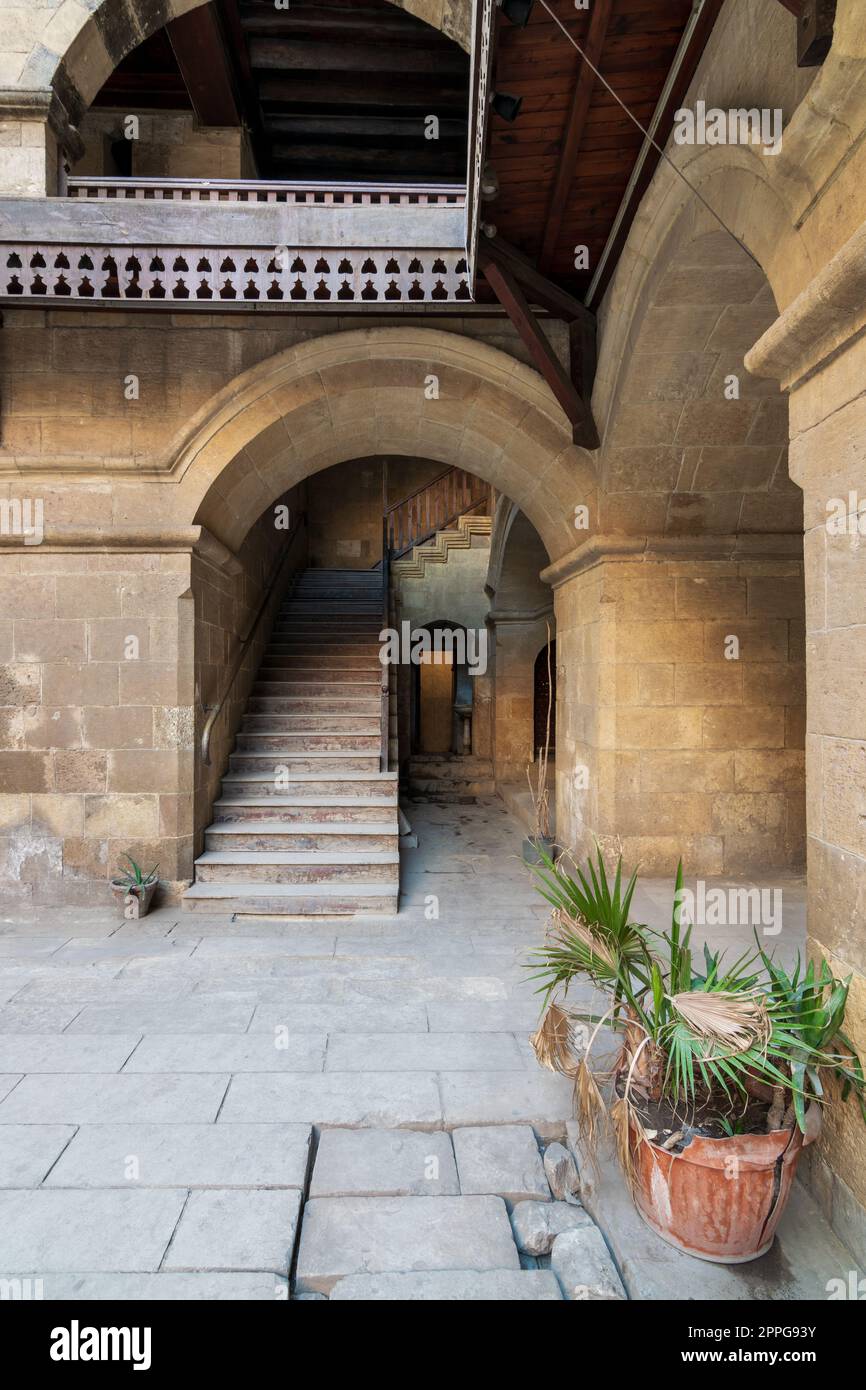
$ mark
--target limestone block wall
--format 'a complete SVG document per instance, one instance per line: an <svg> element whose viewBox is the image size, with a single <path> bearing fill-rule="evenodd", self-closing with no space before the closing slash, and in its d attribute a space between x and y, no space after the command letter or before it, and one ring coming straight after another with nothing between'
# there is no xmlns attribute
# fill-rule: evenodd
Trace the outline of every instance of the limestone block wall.
<svg viewBox="0 0 866 1390"><path fill-rule="evenodd" d="M159 861L162 876L170 882L189 877L193 831L187 814L193 787L194 686L193 655L194 630L190 554L122 551L90 554L35 548L0 552L0 883L3 900L42 903L88 903L108 898L107 879L126 851L149 866Z"/></svg>
<svg viewBox="0 0 866 1390"><path fill-rule="evenodd" d="M0 891L5 899L46 903L90 903L108 899L107 879L127 851L139 862L158 863L169 895L191 879L194 858L267 633L267 621L215 731L210 768L202 766L200 747L206 705L219 697L240 636L248 630L285 537L267 513L239 553L220 568L216 547L201 555L189 551L88 553L39 547L0 552ZM297 567L306 562L303 534L294 542ZM296 492L281 500L294 507L300 502Z"/></svg>
<svg viewBox="0 0 866 1390"><path fill-rule="evenodd" d="M396 502L426 484L443 471L443 465L435 460L377 456L354 460L334 467L311 478L307 485L307 506L311 566L319 568L372 568L381 559L382 545L383 489L383 467L386 471L388 504Z"/></svg>
<svg viewBox="0 0 866 1390"><path fill-rule="evenodd" d="M866 1052L866 681L866 348L861 333L840 345L852 323L836 313L831 337L820 345L828 354L811 374L797 381L791 393L792 471L804 489L806 521L805 553L808 722L806 739L810 949L826 957L837 975L851 981L846 1028L862 1055ZM855 1204L866 1205L866 1137L860 1116L850 1107L837 1107L827 1115L820 1149L813 1166L815 1189L840 1233L848 1239L857 1231L861 1256L866 1255L866 1222ZM847 277L836 276L836 285L859 319L863 317L863 292L849 261ZM822 295L816 292L810 303L820 310ZM818 341L815 332L806 339L812 352Z"/></svg>
<svg viewBox="0 0 866 1390"><path fill-rule="evenodd" d="M128 141L131 157L131 175L138 177L204 178L254 178L258 175L247 132L242 127L213 127L199 125L191 111L160 111L138 115L138 136ZM83 157L71 168L73 176L99 175L112 176L115 171L110 149L113 143L127 138L124 122L129 114L137 114L133 100L127 110L93 107L81 122L80 133L85 146Z"/></svg>
<svg viewBox="0 0 866 1390"><path fill-rule="evenodd" d="M82 310L4 309L0 343L0 396L3 406L0 440L0 471L11 465L22 470L90 465L128 467L129 458L168 460L194 418L234 377L288 348L358 327L358 319L339 312L274 316L239 313L100 312L95 306ZM424 314L417 318L424 328L438 329L501 349L522 363L528 356L506 318L484 313L455 316ZM364 314L363 328L406 327L405 315ZM440 411L443 417L464 402L452 399L453 386L443 375ZM419 398L423 399L426 365L422 362L413 370ZM563 352L567 352L566 326L558 322L551 327ZM433 439L429 453L436 459Z"/></svg>
<svg viewBox="0 0 866 1390"><path fill-rule="evenodd" d="M681 854L690 873L741 874L802 867L804 852L804 754L805 694L802 566L797 560L658 560L603 562L556 589L557 663L575 676L572 697L561 707L557 730L557 821L563 842L585 849L593 833L621 839L627 859L649 872L672 873Z"/></svg>

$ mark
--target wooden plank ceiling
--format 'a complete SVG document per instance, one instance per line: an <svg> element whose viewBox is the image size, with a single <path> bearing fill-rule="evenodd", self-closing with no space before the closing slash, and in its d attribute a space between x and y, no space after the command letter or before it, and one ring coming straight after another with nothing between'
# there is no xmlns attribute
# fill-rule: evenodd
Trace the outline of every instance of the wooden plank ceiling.
<svg viewBox="0 0 866 1390"><path fill-rule="evenodd" d="M191 107L206 124L243 122L249 127L262 178L428 182L462 182L465 174L469 79L467 55L445 35L384 0L292 0L288 9L276 9L273 0L213 0L160 31L126 58L100 94L99 103L126 107ZM537 0L525 29L496 14L495 89L522 97L522 111L512 124L492 113L488 159L499 180L499 197L483 206L483 220L495 224L500 239L527 259L542 275L577 298L583 298L607 242L642 145L641 135ZM645 127L651 121L692 9L692 0L594 0L588 11L576 9L573 0L549 0L560 20L595 61L602 74ZM673 102L678 105L722 2L709 0ZM440 139L425 140L424 118L433 113L440 119ZM624 223L624 232L657 158L653 154ZM575 268L575 246L589 247L589 270ZM491 301L492 289L481 280L479 297ZM659 134L666 139L674 106ZM612 272L619 247L615 247L606 274Z"/></svg>
<svg viewBox="0 0 866 1390"><path fill-rule="evenodd" d="M595 77L542 6L535 3L526 29L516 28L500 17L496 55L496 89L522 97L521 114L511 124L492 114L489 159L499 179L500 196L486 207L485 217L496 224L500 236L522 251L540 270L583 298L608 238L643 141L639 131ZM692 8L692 0L594 0L589 11L577 10L571 0L548 0L555 13L645 128L651 121ZM575 247L585 245L589 250L589 271L575 269Z"/></svg>
<svg viewBox="0 0 866 1390"><path fill-rule="evenodd" d="M213 34L219 31L229 60L238 118L249 126L261 178L455 183L465 179L469 76L469 56L448 37L385 0L292 0L288 9L276 9L273 0L218 0L192 11L128 55L98 97L99 104L116 105L118 99L165 107L188 89L199 117L217 125L212 78L214 69ZM427 138L424 119L431 114L439 119L438 139ZM208 82L195 92L196 67L205 68Z"/></svg>

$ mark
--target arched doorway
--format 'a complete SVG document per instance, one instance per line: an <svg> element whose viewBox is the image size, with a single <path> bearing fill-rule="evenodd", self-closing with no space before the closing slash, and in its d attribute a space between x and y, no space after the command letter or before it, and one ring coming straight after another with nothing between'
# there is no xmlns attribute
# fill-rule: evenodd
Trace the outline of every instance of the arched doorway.
<svg viewBox="0 0 866 1390"><path fill-rule="evenodd" d="M538 652L534 665L533 686L533 751L536 756L547 747L552 755L555 751L556 745L556 643L555 638Z"/></svg>
<svg viewBox="0 0 866 1390"><path fill-rule="evenodd" d="M454 641L452 635L466 635L460 624L440 620L425 625L422 630L431 634L430 650L422 653L420 661L414 667L412 715L412 750L425 754L458 754L464 751L464 720L460 710L471 711L473 698L471 678L465 660L461 661L460 641Z"/></svg>

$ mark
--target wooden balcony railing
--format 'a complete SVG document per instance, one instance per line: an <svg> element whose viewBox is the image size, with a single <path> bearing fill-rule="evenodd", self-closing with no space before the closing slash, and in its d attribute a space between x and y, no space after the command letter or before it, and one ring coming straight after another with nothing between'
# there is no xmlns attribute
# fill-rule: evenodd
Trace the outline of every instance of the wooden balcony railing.
<svg viewBox="0 0 866 1390"><path fill-rule="evenodd" d="M392 559L396 559L450 525L460 517L490 503L490 485L476 476L458 468L449 468L437 476L428 484L386 508L385 515L387 536Z"/></svg>
<svg viewBox="0 0 866 1390"><path fill-rule="evenodd" d="M440 206L462 207L466 201L466 188L462 185L409 185L374 183L337 183L324 185L321 181L273 181L179 178L80 176L67 179L68 198L80 199L154 201L180 203L276 203L323 207L374 206Z"/></svg>
<svg viewBox="0 0 866 1390"><path fill-rule="evenodd" d="M0 245L0 300L66 303L146 303L247 305L251 303L313 305L348 303L453 302L470 299L468 267L463 251L442 249L348 250L302 248L285 254L234 246L215 248L211 246L131 246L113 247L63 243L48 245Z"/></svg>

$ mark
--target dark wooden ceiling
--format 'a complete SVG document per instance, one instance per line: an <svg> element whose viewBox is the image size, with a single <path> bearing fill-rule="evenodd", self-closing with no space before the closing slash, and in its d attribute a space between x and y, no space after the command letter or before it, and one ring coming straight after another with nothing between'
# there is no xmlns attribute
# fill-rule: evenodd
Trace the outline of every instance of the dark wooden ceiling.
<svg viewBox="0 0 866 1390"><path fill-rule="evenodd" d="M136 108L192 108L205 123L248 125L262 178L461 183L465 174L469 79L467 54L443 34L384 0L292 0L288 10L277 10L272 0L214 0L161 30L127 57L100 93L98 103ZM495 57L495 89L522 97L522 111L512 124L492 114L488 157L499 179L499 197L484 206L483 217L545 276L582 299L612 230L642 145L642 136L537 0L526 28L517 28L498 12ZM549 0L557 15L644 127L653 117L692 8L691 0L594 0L588 11L576 9L572 0ZM658 133L663 143L723 0L709 0ZM623 220L623 238L658 159L652 152ZM425 140L424 118L433 113L440 119L439 140ZM575 268L575 247L589 248L589 269ZM614 245L601 289L615 265L620 245ZM482 281L480 298L492 297Z"/></svg>
<svg viewBox="0 0 866 1390"><path fill-rule="evenodd" d="M214 0L209 6L194 10L128 55L100 94L99 103L115 105L118 99L165 107L191 87L196 66L204 68L211 85L200 92L201 103L210 103L215 121L230 124L231 104L250 129L261 178L445 182L461 182L465 178L469 79L469 56L448 37L385 0L292 0L289 9L276 9L272 0ZM218 32L229 60L228 91L218 108L212 80L214 34ZM438 139L427 138L424 119L433 114L439 120Z"/></svg>

